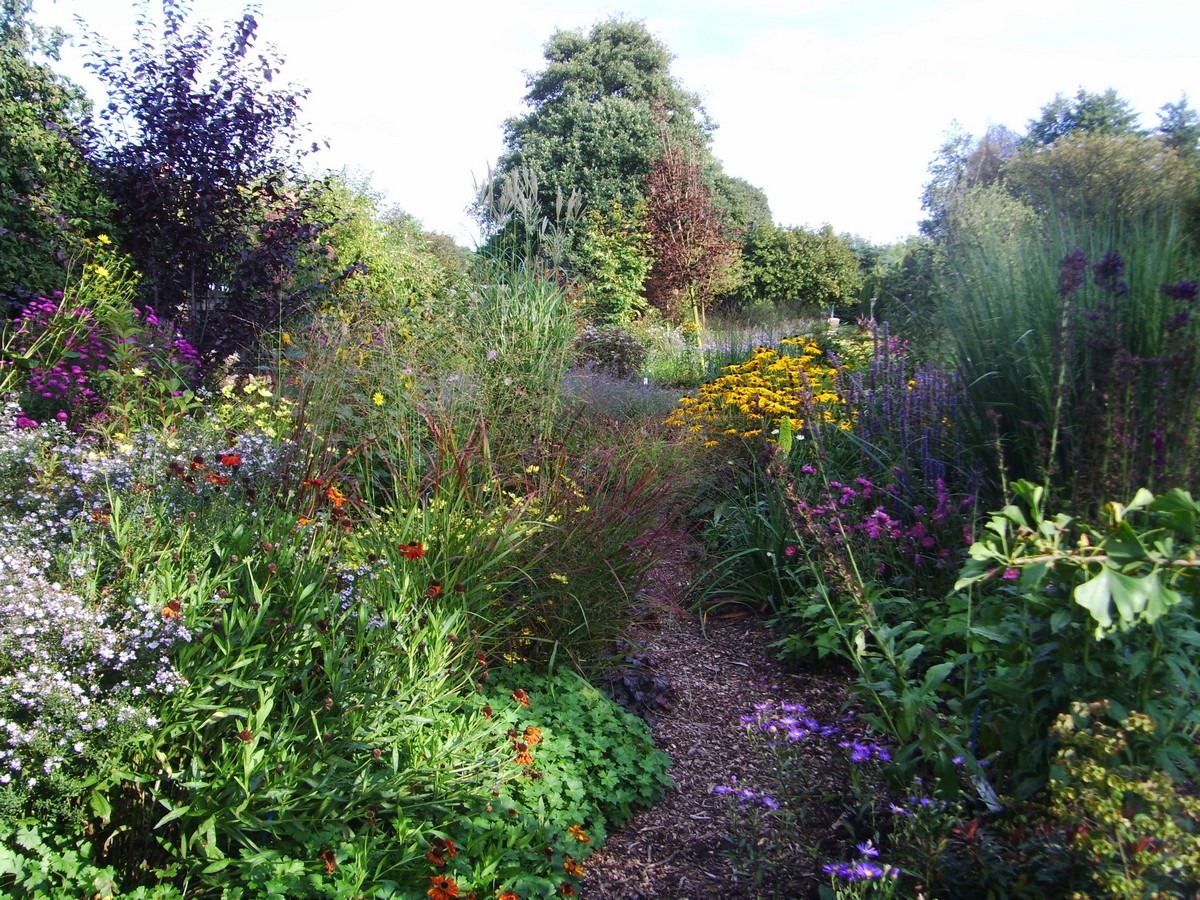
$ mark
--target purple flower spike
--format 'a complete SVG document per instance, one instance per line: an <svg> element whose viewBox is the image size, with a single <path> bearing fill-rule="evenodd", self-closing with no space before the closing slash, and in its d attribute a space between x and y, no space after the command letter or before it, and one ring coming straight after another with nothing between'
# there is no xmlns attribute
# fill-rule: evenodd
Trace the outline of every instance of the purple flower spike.
<svg viewBox="0 0 1200 900"><path fill-rule="evenodd" d="M1065 299L1071 297L1083 283L1087 260L1082 250L1077 248L1063 258L1060 264L1060 275L1058 285L1058 297Z"/></svg>

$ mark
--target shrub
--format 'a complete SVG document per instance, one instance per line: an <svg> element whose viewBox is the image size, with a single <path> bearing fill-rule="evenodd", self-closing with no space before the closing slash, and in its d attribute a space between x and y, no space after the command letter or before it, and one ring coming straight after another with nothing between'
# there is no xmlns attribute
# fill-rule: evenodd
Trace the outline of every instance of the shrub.
<svg viewBox="0 0 1200 900"><path fill-rule="evenodd" d="M585 367L619 379L628 379L639 374L646 361L648 351L646 345L633 333L619 326L602 326L590 325L575 339L574 346L577 362L582 363Z"/></svg>

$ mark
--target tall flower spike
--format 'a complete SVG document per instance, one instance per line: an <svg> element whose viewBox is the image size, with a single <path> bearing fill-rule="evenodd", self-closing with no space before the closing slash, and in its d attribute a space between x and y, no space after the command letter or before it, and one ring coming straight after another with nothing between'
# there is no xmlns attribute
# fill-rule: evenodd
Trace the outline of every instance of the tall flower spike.
<svg viewBox="0 0 1200 900"><path fill-rule="evenodd" d="M1072 296L1083 283L1087 262L1086 257L1081 249L1077 248L1064 256L1060 264L1060 272L1057 291L1060 298L1066 299Z"/></svg>

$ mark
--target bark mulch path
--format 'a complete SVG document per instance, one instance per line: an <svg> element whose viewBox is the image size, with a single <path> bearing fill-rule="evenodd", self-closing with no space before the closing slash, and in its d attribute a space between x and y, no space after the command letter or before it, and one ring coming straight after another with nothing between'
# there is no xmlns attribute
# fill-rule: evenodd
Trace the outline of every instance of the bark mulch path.
<svg viewBox="0 0 1200 900"><path fill-rule="evenodd" d="M774 638L759 616L749 613L702 621L675 606L673 613L660 612L631 635L654 665L656 674L668 678L675 692L669 709L658 714L651 726L657 745L671 755L674 790L610 834L605 845L590 857L579 895L586 900L621 900L782 897L803 897L815 894L818 868L803 850L790 855L783 871L773 870L769 884L757 886L731 864L728 834L729 798L712 791L737 776L737 786L772 793L767 760L752 753L740 717L754 712L754 705L768 700L804 704L821 723L834 723L848 698L847 675L837 671L791 675L773 661L768 646ZM812 848L829 838L835 822L820 814L808 815L801 843ZM811 751L814 781L831 778L821 765L822 755L837 753L836 739L827 739L829 746L813 745ZM836 792L844 787L830 782L822 790Z"/></svg>

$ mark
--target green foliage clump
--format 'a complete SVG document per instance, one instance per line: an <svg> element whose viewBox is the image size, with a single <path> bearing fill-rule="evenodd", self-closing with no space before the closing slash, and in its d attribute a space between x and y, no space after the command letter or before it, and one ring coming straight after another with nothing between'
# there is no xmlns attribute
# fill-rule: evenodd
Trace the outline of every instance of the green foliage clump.
<svg viewBox="0 0 1200 900"><path fill-rule="evenodd" d="M769 300L795 314L812 314L845 305L854 298L861 284L859 263L846 236L838 236L829 225L817 232L799 228L778 228L768 223L749 230L744 237L743 258L745 272L742 286L734 297L739 302L748 305L760 300Z"/></svg>
<svg viewBox="0 0 1200 900"><path fill-rule="evenodd" d="M533 723L540 731L541 741L530 749L538 777L522 777L508 786L512 798L537 814L554 829L565 831L571 824L583 824L589 833L600 836L625 822L637 808L651 805L670 787L668 755L656 748L647 726L577 674L561 669L550 675L534 677L530 670L508 668L499 673L495 690L501 693L520 684L537 685L526 690L530 705L527 711L507 702L499 723L511 726L524 738L522 727Z"/></svg>
<svg viewBox="0 0 1200 900"><path fill-rule="evenodd" d="M642 203L627 211L619 201L613 201L605 213L592 209L585 214L588 224L580 245L580 264L584 309L587 316L599 325L625 325L646 310L647 305L642 293L652 262L648 246L649 236L645 231L645 209Z"/></svg>
<svg viewBox="0 0 1200 900"><path fill-rule="evenodd" d="M84 162L81 124L91 106L80 88L57 75L52 68L65 35L58 31L48 32L30 20L30 4L24 0L6 0L0 8L0 120L5 124L0 133L0 302L10 309L36 296L49 296L64 283L63 260L75 255L83 238L111 230L107 224L111 212Z"/></svg>
<svg viewBox="0 0 1200 900"><path fill-rule="evenodd" d="M1084 857L1097 888L1108 896L1135 897L1188 896L1200 887L1200 803L1168 775L1140 762L1136 744L1153 740L1159 726L1143 713L1131 711L1116 725L1103 722L1110 704L1074 702L1070 713L1060 715L1053 730L1061 743L1052 763L1049 810L1071 836L1070 846Z"/></svg>
<svg viewBox="0 0 1200 900"><path fill-rule="evenodd" d="M576 339L574 345L577 360L587 368L620 379L628 379L640 373L646 361L648 349L635 333L619 326L599 326L593 325L585 328Z"/></svg>

